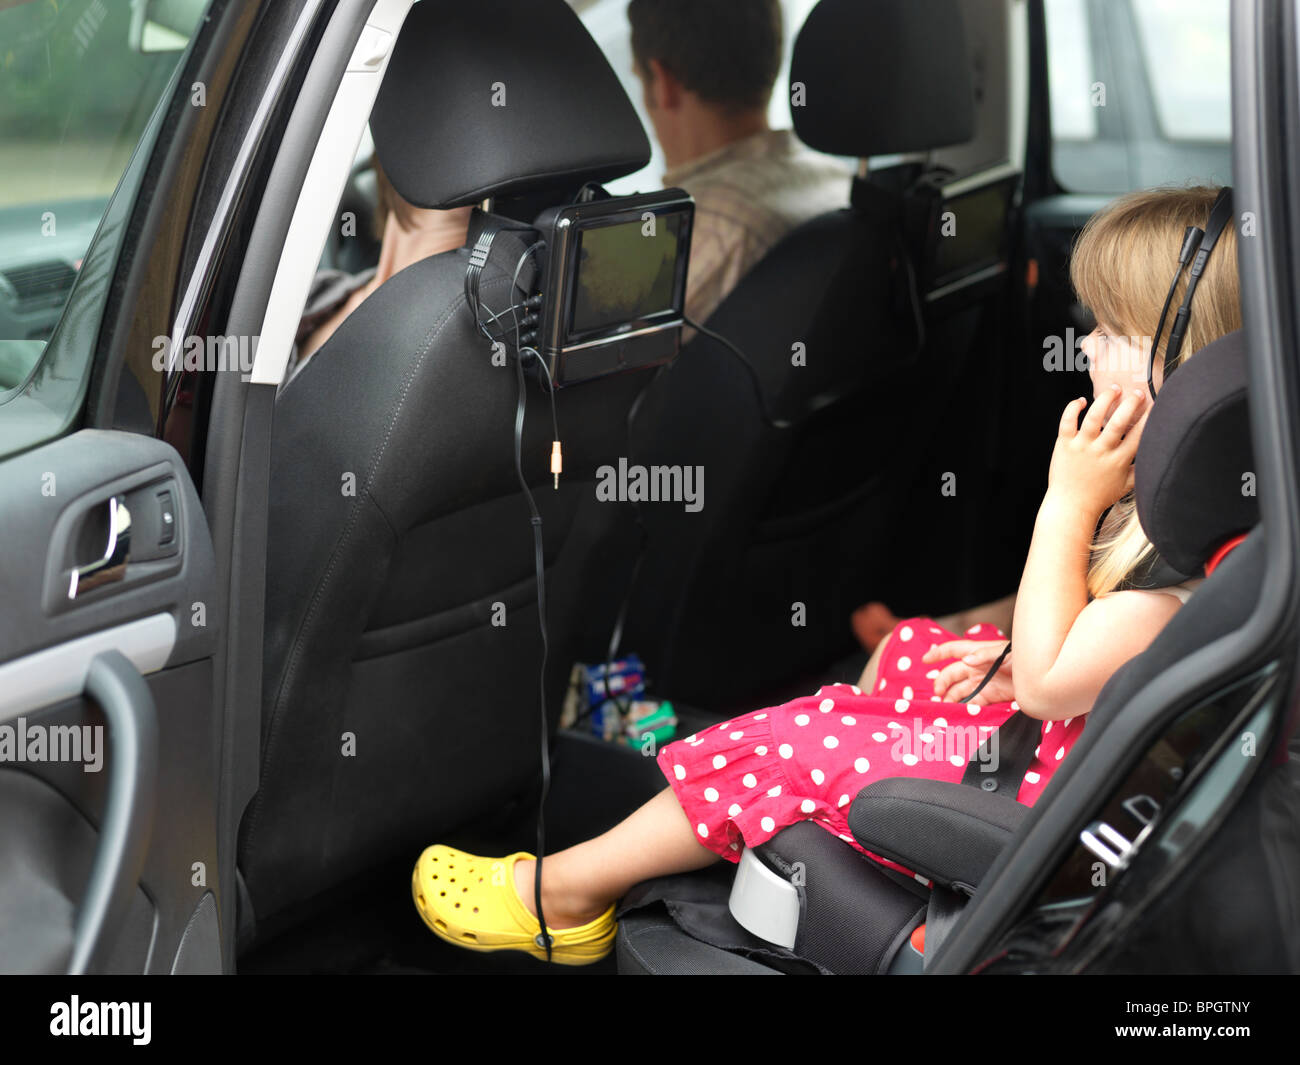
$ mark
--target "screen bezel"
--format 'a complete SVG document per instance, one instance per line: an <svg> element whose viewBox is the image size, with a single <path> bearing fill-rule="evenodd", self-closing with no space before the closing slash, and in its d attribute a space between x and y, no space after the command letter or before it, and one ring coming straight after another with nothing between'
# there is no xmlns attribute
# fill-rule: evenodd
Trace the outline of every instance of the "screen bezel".
<svg viewBox="0 0 1300 1065"><path fill-rule="evenodd" d="M564 277L560 345L561 349L620 339L642 330L680 325L683 317L694 203L680 201L632 206L607 215L574 218L563 265ZM654 213L657 222L667 216L682 215L682 225L678 235L677 259L675 265L672 307L636 319L577 332L573 326L578 290L578 275L581 238L586 231L631 223L642 223L646 213Z"/></svg>

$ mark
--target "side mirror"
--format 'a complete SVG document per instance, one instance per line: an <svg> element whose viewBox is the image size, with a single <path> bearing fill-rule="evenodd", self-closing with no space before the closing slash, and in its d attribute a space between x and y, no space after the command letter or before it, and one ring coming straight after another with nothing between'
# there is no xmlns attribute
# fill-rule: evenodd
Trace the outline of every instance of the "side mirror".
<svg viewBox="0 0 1300 1065"><path fill-rule="evenodd" d="M207 5L207 0L131 0L131 18L129 30L129 46L135 53L175 52L184 50Z"/></svg>

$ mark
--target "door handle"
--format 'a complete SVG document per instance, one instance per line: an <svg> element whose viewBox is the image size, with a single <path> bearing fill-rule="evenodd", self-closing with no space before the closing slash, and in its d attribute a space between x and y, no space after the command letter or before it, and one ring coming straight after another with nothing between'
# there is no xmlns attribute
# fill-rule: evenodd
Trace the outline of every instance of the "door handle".
<svg viewBox="0 0 1300 1065"><path fill-rule="evenodd" d="M120 581L124 578L129 557L131 517L123 496L112 496L108 501L109 510L108 541L103 558L72 570L67 598L75 600L79 595L109 583Z"/></svg>
<svg viewBox="0 0 1300 1065"><path fill-rule="evenodd" d="M96 656L89 665L85 683L85 696L99 706L105 715L111 751L107 795L95 854L85 894L76 913L69 974L79 975L100 964L108 956L134 893L144 862L153 826L157 770L158 725L155 704L146 683L134 665L116 649Z"/></svg>

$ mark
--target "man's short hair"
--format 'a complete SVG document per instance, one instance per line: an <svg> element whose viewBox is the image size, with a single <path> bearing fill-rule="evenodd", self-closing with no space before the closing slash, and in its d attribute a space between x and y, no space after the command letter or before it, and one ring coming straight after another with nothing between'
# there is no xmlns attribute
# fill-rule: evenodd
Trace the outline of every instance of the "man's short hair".
<svg viewBox="0 0 1300 1065"><path fill-rule="evenodd" d="M649 73L649 60L656 59L701 100L733 111L767 107L782 63L783 21L780 0L629 0L628 15L632 30L632 53L643 74Z"/></svg>

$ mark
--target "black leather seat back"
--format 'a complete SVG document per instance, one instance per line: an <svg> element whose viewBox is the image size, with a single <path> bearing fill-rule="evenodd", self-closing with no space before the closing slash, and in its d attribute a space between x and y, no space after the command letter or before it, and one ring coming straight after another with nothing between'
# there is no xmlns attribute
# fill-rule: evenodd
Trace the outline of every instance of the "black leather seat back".
<svg viewBox="0 0 1300 1065"><path fill-rule="evenodd" d="M466 249L418 261L393 277L356 309L278 397L273 440L261 782L241 827L239 864L260 924L358 873L531 796L540 771L539 636L532 531L514 465L516 370L497 361L465 305ZM371 120L380 159L399 194L422 207L451 208L498 194L548 193L567 203L583 182L635 171L649 159L648 141L615 75L564 0L531 3L525 20L507 0L466 5L424 0L408 16ZM632 374L562 390L556 398L566 466L557 492L548 473L552 434L549 399L529 380L523 464L543 517L550 645L546 685L553 726L584 618L591 560L602 552L614 510L595 501L595 471L624 436L627 411L643 380ZM512 303L511 275L527 244L523 233L500 232L481 281L482 302L500 312ZM491 104L495 82L505 83L506 107ZM536 267L529 261L520 284L531 284Z"/></svg>
<svg viewBox="0 0 1300 1065"><path fill-rule="evenodd" d="M649 545L629 611L625 647L643 654L660 691L689 703L724 711L737 709L825 666L848 649L850 612L870 599L887 598L914 536L916 484L933 420L945 414L989 303L926 313L922 278L933 241L915 236L907 211L914 199L878 182L857 179L849 208L813 219L789 234L739 283L707 323L745 353L760 380L764 404L735 356L706 335L695 339L653 389L637 419L637 463L704 467L704 508L694 513L660 505L643 507ZM904 5L825 0L811 13L794 47L791 81L806 97L793 111L796 131L811 147L833 153L866 156L940 147L973 135L973 94L961 12L955 1L930 0Z"/></svg>

